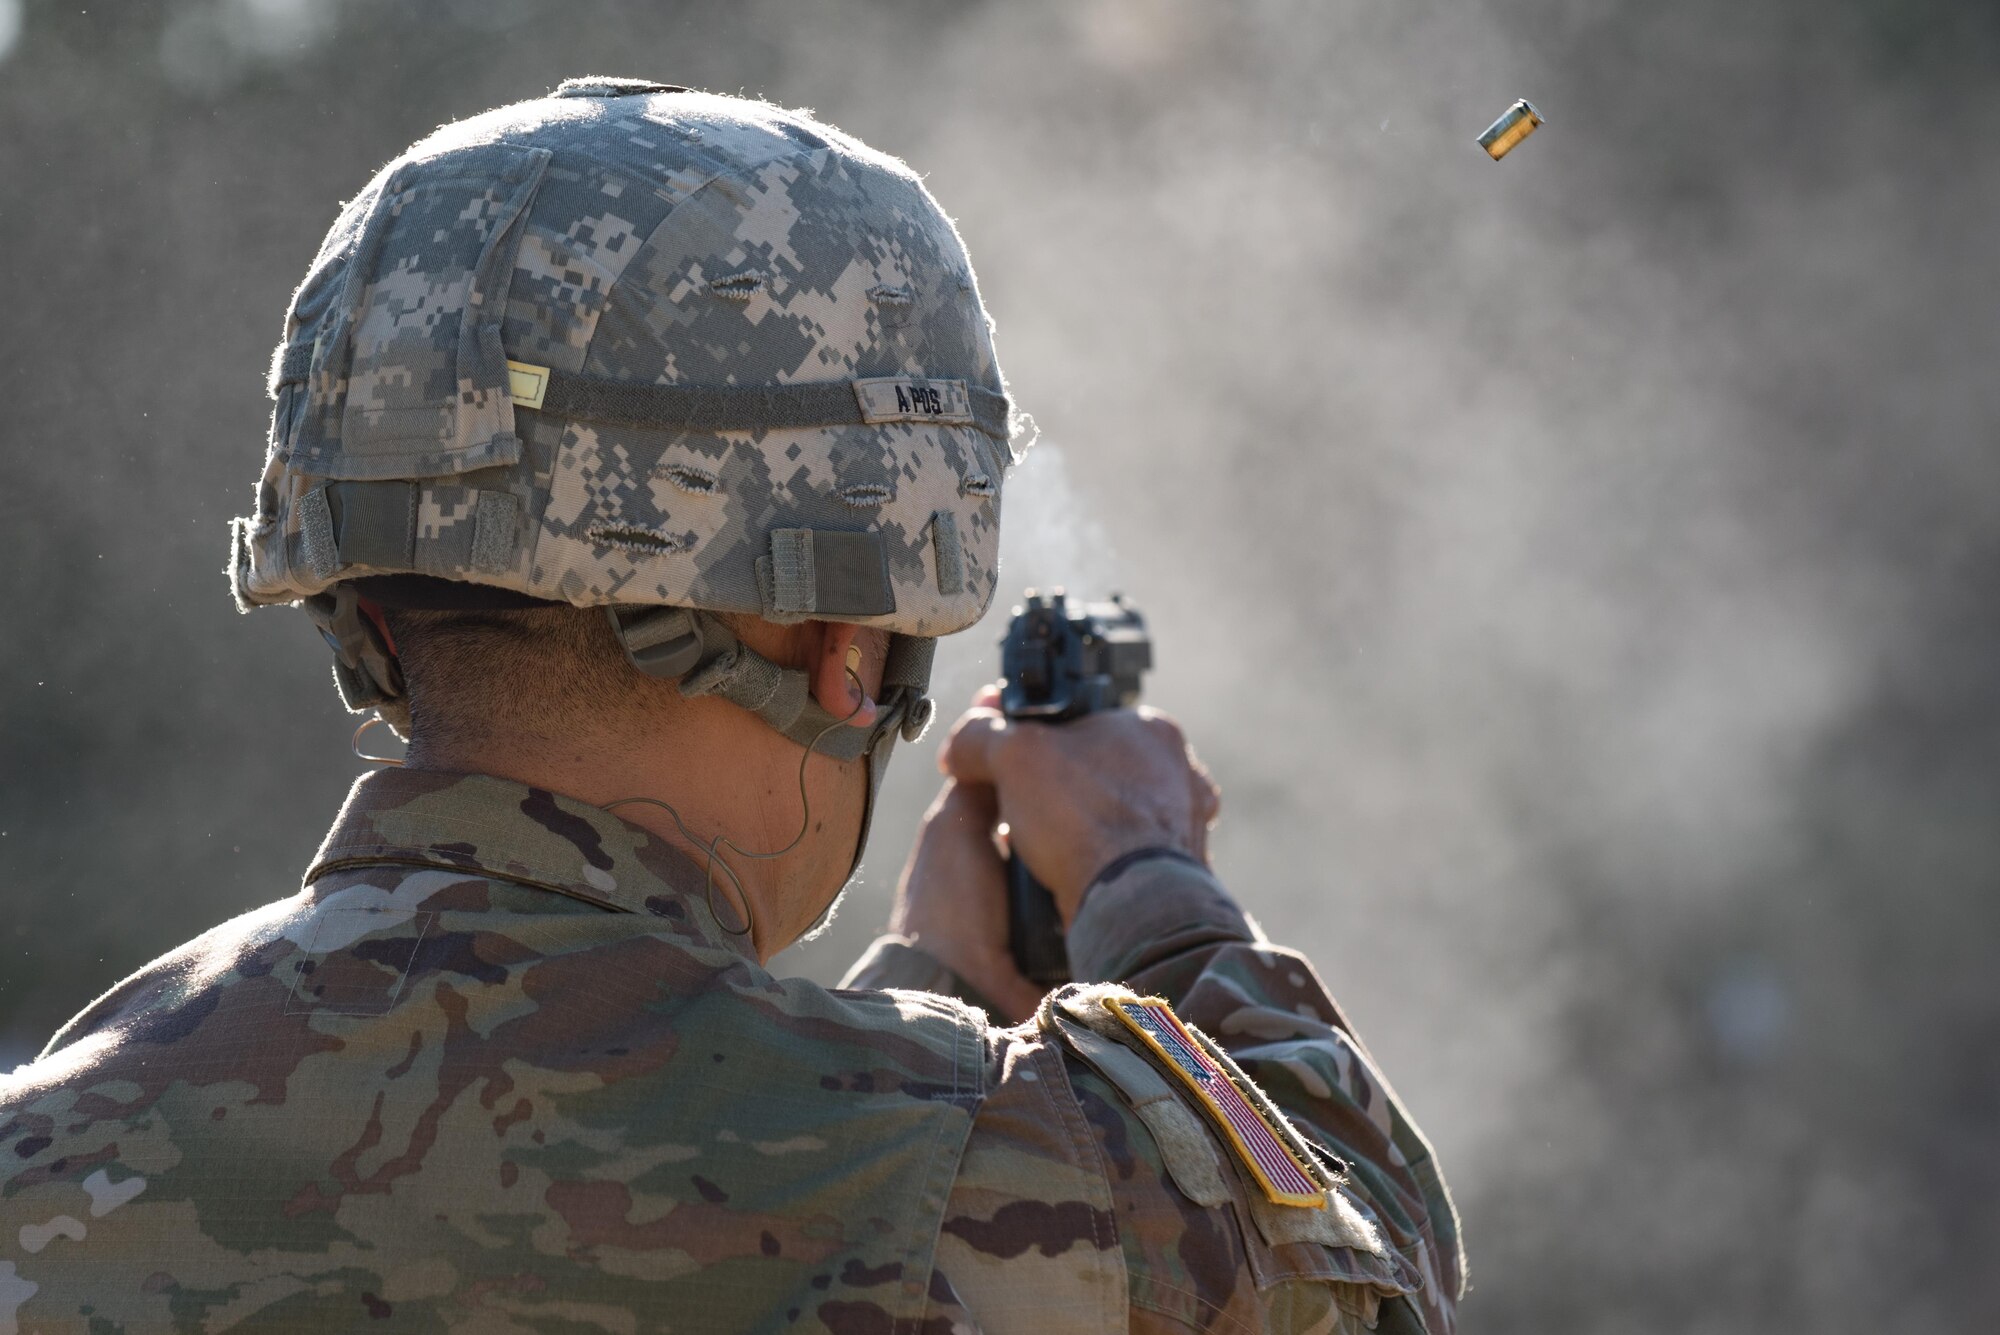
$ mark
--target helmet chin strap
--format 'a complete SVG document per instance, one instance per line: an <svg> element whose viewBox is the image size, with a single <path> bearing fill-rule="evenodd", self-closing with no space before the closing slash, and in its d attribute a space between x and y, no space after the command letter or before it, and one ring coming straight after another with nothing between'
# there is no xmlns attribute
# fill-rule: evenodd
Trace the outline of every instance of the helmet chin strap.
<svg viewBox="0 0 2000 1335"><path fill-rule="evenodd" d="M910 701L900 699L892 709L886 706L870 734L873 740L863 755L866 775L863 810L850 866L841 886L828 900L821 912L800 936L800 940L810 939L826 925L847 885L859 871L870 831L882 780L891 754L900 736L907 735L901 712L910 707ZM919 697L914 703L930 707L930 699Z"/></svg>
<svg viewBox="0 0 2000 1335"><path fill-rule="evenodd" d="M335 682L345 707L357 714L373 708L399 737L409 740L410 714L400 665L378 622L364 613L361 595L350 581L303 600L303 606L333 652Z"/></svg>
<svg viewBox="0 0 2000 1335"><path fill-rule="evenodd" d="M842 761L863 759L866 777L863 812L845 883L859 869L888 760L898 739L916 740L927 728L935 709L926 693L936 641L899 634L892 636L877 719L867 728L850 725L863 703L838 718L812 699L808 672L780 666L743 644L720 616L697 609L658 607L610 607L606 615L634 667L651 676L677 679L683 697L717 696L740 706L803 747L799 775L802 817L799 833L780 850L750 853L719 834L705 843L691 833L673 807L655 798L629 798L606 804L608 808L637 802L666 809L688 842L707 848L706 888L713 913L714 868L720 862L744 909L744 928L723 927L736 935L749 935L754 928L739 877L719 856L724 845L739 856L760 860L783 856L797 847L811 828L805 768L814 752ZM839 896L836 892L803 936L819 930ZM863 699L866 691L850 666L846 673Z"/></svg>
<svg viewBox="0 0 2000 1335"><path fill-rule="evenodd" d="M837 760L854 760L873 752L882 733L893 730L913 741L927 728L935 710L927 694L935 640L899 634L892 635L880 700L881 712L871 728L851 728L812 699L810 675L804 669L781 667L742 643L721 616L698 609L641 606L607 608L607 615L634 668L653 677L677 680L683 697L716 696L744 708L801 746L814 746ZM830 726L838 726L838 733L822 744Z"/></svg>

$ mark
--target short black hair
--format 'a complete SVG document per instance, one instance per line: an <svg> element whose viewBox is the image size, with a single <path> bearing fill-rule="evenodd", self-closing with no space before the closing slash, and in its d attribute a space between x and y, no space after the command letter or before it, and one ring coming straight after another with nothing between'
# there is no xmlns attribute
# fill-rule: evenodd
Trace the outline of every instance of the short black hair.
<svg viewBox="0 0 2000 1335"><path fill-rule="evenodd" d="M601 721L652 697L659 685L631 666L602 608L551 606L522 609L441 611L384 608L384 614L402 668L411 718L410 732L412 756L465 754L504 738L527 735L549 739L590 734Z"/></svg>

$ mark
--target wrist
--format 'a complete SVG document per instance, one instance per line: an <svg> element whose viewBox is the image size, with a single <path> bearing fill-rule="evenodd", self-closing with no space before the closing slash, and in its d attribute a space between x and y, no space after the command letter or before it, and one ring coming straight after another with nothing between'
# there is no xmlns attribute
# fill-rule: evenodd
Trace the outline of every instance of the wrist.
<svg viewBox="0 0 2000 1335"><path fill-rule="evenodd" d="M1097 886L1070 926L1066 940L1073 972L1077 981L1123 981L1166 958L1216 942L1257 940L1257 930L1212 872L1194 859L1164 857L1135 860Z"/></svg>
<svg viewBox="0 0 2000 1335"><path fill-rule="evenodd" d="M1136 865L1153 860L1167 860L1206 870L1206 863L1184 849L1169 845L1147 845L1125 851L1107 861L1085 885L1078 896L1074 912L1079 914L1093 892L1099 887L1116 879Z"/></svg>

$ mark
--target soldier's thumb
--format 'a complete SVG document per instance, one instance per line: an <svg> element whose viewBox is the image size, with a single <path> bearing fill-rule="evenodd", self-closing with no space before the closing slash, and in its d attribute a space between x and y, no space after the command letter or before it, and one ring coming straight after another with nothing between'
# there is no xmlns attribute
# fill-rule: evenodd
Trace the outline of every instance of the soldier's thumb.
<svg viewBox="0 0 2000 1335"><path fill-rule="evenodd" d="M993 786L1001 750L1011 730L1008 721L995 710L975 709L962 716L940 749L939 769L960 784Z"/></svg>

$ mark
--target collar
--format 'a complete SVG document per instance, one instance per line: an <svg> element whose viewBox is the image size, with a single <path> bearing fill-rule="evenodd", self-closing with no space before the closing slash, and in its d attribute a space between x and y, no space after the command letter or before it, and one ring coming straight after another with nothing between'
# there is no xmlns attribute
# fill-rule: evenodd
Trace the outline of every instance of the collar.
<svg viewBox="0 0 2000 1335"><path fill-rule="evenodd" d="M706 879L699 865L657 836L601 808L547 790L489 776L391 769L359 777L304 877L307 885L331 873L382 864L445 869L542 889L609 910L695 921L710 938L748 954L748 942L722 930L706 904Z"/></svg>

